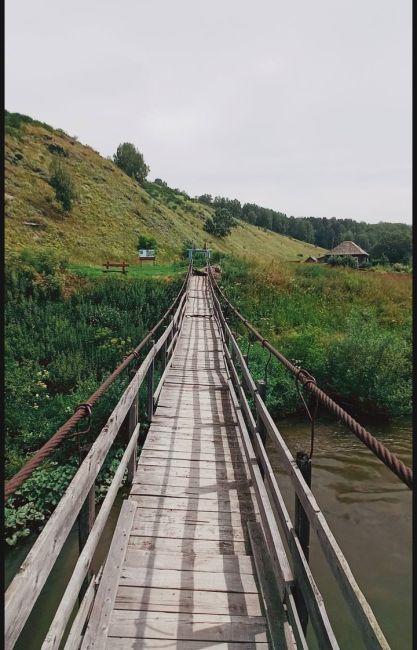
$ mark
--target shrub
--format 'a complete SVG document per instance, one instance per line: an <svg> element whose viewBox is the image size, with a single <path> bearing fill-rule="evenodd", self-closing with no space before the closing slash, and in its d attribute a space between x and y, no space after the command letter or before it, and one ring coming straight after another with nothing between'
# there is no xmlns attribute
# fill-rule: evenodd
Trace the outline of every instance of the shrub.
<svg viewBox="0 0 417 650"><path fill-rule="evenodd" d="M56 198L62 205L65 212L69 212L71 209L76 196L74 185L70 175L59 161L53 159L50 169L50 178L49 183L54 189Z"/></svg>
<svg viewBox="0 0 417 650"><path fill-rule="evenodd" d="M353 256L349 256L330 256L326 262L331 266L341 266L353 268L358 268L359 264L357 258Z"/></svg>
<svg viewBox="0 0 417 650"><path fill-rule="evenodd" d="M126 142L119 145L116 152L113 157L114 163L128 175L136 180L140 183L144 182L150 170L144 160L142 153L138 151L134 145Z"/></svg>
<svg viewBox="0 0 417 650"><path fill-rule="evenodd" d="M157 246L157 242L155 238L151 236L140 235L138 239L138 249L152 249L156 250Z"/></svg>

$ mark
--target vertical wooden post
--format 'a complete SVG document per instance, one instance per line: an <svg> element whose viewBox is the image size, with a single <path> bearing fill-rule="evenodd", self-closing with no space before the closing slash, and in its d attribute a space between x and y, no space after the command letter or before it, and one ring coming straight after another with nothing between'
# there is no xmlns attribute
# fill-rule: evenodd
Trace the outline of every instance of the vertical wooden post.
<svg viewBox="0 0 417 650"><path fill-rule="evenodd" d="M94 482L79 513L78 518L78 532L79 552L80 554L84 547L94 524L95 518L95 484ZM93 575L92 569L90 567L79 593L79 603L80 605ZM80 447L80 464L84 460L92 445L85 445Z"/></svg>
<svg viewBox="0 0 417 650"><path fill-rule="evenodd" d="M150 423L152 421L154 404L153 403L154 374L155 359L153 358L150 366L147 373L147 409L148 419ZM152 338L151 342L152 348L155 344L155 341Z"/></svg>
<svg viewBox="0 0 417 650"><path fill-rule="evenodd" d="M265 445L267 433L265 426L262 420L259 415L257 411L257 429L260 435L263 445ZM260 380L256 382L256 384L259 395L265 404L266 396L266 385L264 380Z"/></svg>
<svg viewBox="0 0 417 650"><path fill-rule="evenodd" d="M294 528L299 540L307 562L309 561L310 523L301 504L296 494L295 499L295 509ZM306 452L300 450L296 455L296 463L301 472L304 479L309 487L311 487L311 460ZM294 595L304 635L306 632L308 621L308 612L300 590L296 587Z"/></svg>
<svg viewBox="0 0 417 650"><path fill-rule="evenodd" d="M132 405L129 410L128 423L128 443L138 422L139 400L139 393L137 393ZM134 476L136 470L137 452L136 446L135 449L128 463L127 470L127 480L129 484L132 484Z"/></svg>
<svg viewBox="0 0 417 650"><path fill-rule="evenodd" d="M258 409L257 411L256 416L256 428L259 433L263 445L264 447L266 442L267 432L265 426L262 419L259 415ZM266 385L264 380L257 380L256 383L258 393L264 403L266 399ZM259 461L259 457L258 459L259 467L262 478L264 478L264 470L263 466Z"/></svg>
<svg viewBox="0 0 417 650"><path fill-rule="evenodd" d="M168 341L169 335L162 346L162 373L165 370L167 362L167 347ZM166 331L167 327L168 326L164 326L164 331Z"/></svg>

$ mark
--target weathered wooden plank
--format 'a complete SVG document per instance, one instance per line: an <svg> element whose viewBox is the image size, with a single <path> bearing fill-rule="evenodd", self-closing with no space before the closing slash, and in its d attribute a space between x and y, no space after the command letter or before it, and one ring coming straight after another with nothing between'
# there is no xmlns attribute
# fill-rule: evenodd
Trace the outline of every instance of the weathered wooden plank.
<svg viewBox="0 0 417 650"><path fill-rule="evenodd" d="M95 582L94 575L91 581L84 596L79 609L72 624L71 628L64 647L64 650L79 650L83 638L82 634L86 620L87 620L95 595Z"/></svg>
<svg viewBox="0 0 417 650"><path fill-rule="evenodd" d="M116 637L127 637L141 639L176 639L182 641L196 640L202 642L210 641L237 642L267 642L264 622L258 623L251 622L243 623L245 617L240 617L239 624L219 622L193 622L158 619L144 619L134 620L119 618L115 616L110 626L109 635Z"/></svg>
<svg viewBox="0 0 417 650"><path fill-rule="evenodd" d="M259 507L264 531L281 598L283 599L286 590L292 586L293 582L293 576L274 515L265 487L252 444L240 409L237 400L231 380L229 378L229 387L232 398L236 408L236 412L240 427L245 450Z"/></svg>
<svg viewBox="0 0 417 650"><path fill-rule="evenodd" d="M129 410L153 358L153 351L151 350L121 398L101 432L95 441L77 473L64 494L9 587L5 596L5 642L7 648L12 648L19 635L73 525L76 518L114 440ZM48 553L44 554L47 547Z"/></svg>
<svg viewBox="0 0 417 650"><path fill-rule="evenodd" d="M157 650L162 647L165 650L204 650L233 650L268 650L268 643L260 642L247 642L239 643L208 641L189 641L173 639L146 639L122 638L110 637L106 646L106 650ZM202 642L204 644L202 649Z"/></svg>
<svg viewBox="0 0 417 650"><path fill-rule="evenodd" d="M150 483L154 483L156 479L163 482L161 483L176 485L184 485L184 483L178 483L175 481L186 480L188 485L199 486L207 486L211 485L216 481L221 482L222 486L231 482L248 484L249 480L243 473L233 468L221 467L216 467L212 469L191 469L179 467L148 466L143 464L134 479L134 484L144 481Z"/></svg>
<svg viewBox="0 0 417 650"><path fill-rule="evenodd" d="M106 524L112 507L123 479L124 474L130 459L136 448L140 425L137 424L131 436L129 444L120 462L86 543L78 559L46 637L41 650L50 650L58 648L85 577L91 565L94 553L97 547Z"/></svg>
<svg viewBox="0 0 417 650"><path fill-rule="evenodd" d="M245 482L240 484L235 482L231 485L226 482L219 483L219 482L214 483L210 480L202 479L202 481L206 481L206 485L199 483L192 483L193 479L188 479L174 478L164 483L159 476L152 483L152 478L147 477L142 479L137 475L137 482L132 485L131 494L133 495L137 494L142 495L149 494L155 496L167 496L187 498L195 498L212 500L217 499L223 501L228 499L237 502L251 500L251 493L249 488Z"/></svg>
<svg viewBox="0 0 417 650"><path fill-rule="evenodd" d="M238 441L232 438L227 439L226 437L222 438L220 436L216 439L210 438L206 439L202 438L196 433L194 436L187 439L177 435L166 435L159 433L153 432L147 434L146 445L142 453L152 453L152 450L163 451L198 453L200 457L202 453L206 456L216 456L220 459L224 456L228 458L240 458Z"/></svg>
<svg viewBox="0 0 417 650"><path fill-rule="evenodd" d="M170 511L178 510L191 512L200 510L205 512L224 513L238 513L242 516L252 513L260 512L257 503L248 497L234 499L233 495L230 499L216 499L181 497L162 495L157 496L149 494L135 494L131 493L129 497L136 501L138 506L142 509L167 509ZM148 493L153 490L147 490Z"/></svg>
<svg viewBox="0 0 417 650"><path fill-rule="evenodd" d="M188 539L176 539L150 536L146 537L138 536L129 538L129 548L136 549L146 550L165 553L169 552L178 553L186 553L192 555L197 555L201 554L218 556L219 555L246 555L248 551L246 543L233 540L210 540Z"/></svg>
<svg viewBox="0 0 417 650"><path fill-rule="evenodd" d="M286 648L289 650L297 650L297 644L292 642L292 638L291 631L286 631L285 628L288 623L273 574L274 574L268 555L268 551L265 542L262 531L259 524L248 523L248 531L257 576L261 591L268 628L273 648L279 650ZM305 640L299 644L299 650L308 650Z"/></svg>
<svg viewBox="0 0 417 650"><path fill-rule="evenodd" d="M224 614L226 612L232 615L263 616L258 594L234 593L179 589L169 589L140 587L120 586L117 592L116 603L116 609L136 609L171 612Z"/></svg>
<svg viewBox="0 0 417 650"><path fill-rule="evenodd" d="M133 522L136 506L134 501L127 500L123 502L120 514L104 568L102 576L81 648L83 650L103 647L107 636L110 618L116 596L118 582L128 544L129 536Z"/></svg>
<svg viewBox="0 0 417 650"><path fill-rule="evenodd" d="M243 515L239 512L220 512L222 513L201 510L186 510L180 511L177 509L171 510L166 503L164 507L152 510L148 508L141 509L137 508L135 519L135 525L138 526L143 522L173 523L204 524L212 524L224 526L232 525L233 526L243 526L247 521L256 519L255 515L247 514Z"/></svg>
<svg viewBox="0 0 417 650"><path fill-rule="evenodd" d="M220 573L213 573L194 571L185 571L170 569L140 568L125 566L122 569L119 581L120 587L124 586L171 589L179 589L236 593L249 593L258 594L258 589L253 575L248 574L228 573L224 572Z"/></svg>
<svg viewBox="0 0 417 650"><path fill-rule="evenodd" d="M288 448L260 397L257 395L255 401L258 412L276 446L283 464L291 479L297 495L312 526L315 530L323 551L348 605L355 619L358 623L363 637L369 648L374 648L378 650L389 650L389 646L368 603L358 585L344 556L333 535L323 514L320 509L314 496L304 480L294 458Z"/></svg>
<svg viewBox="0 0 417 650"><path fill-rule="evenodd" d="M229 541L227 540L244 541L246 536L241 526L229 526L209 524L191 524L183 523L173 524L160 522L151 523L143 521L140 525L132 527L131 536L152 536L165 537L174 539L178 538L183 539L222 540Z"/></svg>
<svg viewBox="0 0 417 650"><path fill-rule="evenodd" d="M252 559L250 556L241 555L231 556L219 556L193 555L182 553L155 553L153 552L128 548L125 559L125 567L147 568L158 569L170 569L180 571L220 573L235 573L243 575L248 574L253 575L254 571Z"/></svg>

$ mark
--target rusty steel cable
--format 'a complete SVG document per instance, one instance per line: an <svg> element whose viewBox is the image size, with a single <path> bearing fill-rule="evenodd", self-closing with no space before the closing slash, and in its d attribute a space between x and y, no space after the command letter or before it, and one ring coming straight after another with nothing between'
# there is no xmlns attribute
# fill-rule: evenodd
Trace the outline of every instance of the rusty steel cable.
<svg viewBox="0 0 417 650"><path fill-rule="evenodd" d="M182 296L191 272L191 265L190 265L184 282L174 301L162 317L139 344L107 378L91 396L83 403L76 406L73 414L52 436L25 464L5 485L5 499L15 492L31 475L39 466L63 441L80 420L88 415L90 424L91 420L91 411L94 404L100 399L110 386L129 364L133 359L137 359L140 352L162 324L175 308L176 304Z"/></svg>
<svg viewBox="0 0 417 650"><path fill-rule="evenodd" d="M209 275L211 283L229 308L261 344L266 349L272 353L298 380L306 390L310 391L326 408L349 428L356 436L360 440L410 489L413 490L413 470L408 467L350 415L324 392L317 385L312 379L310 375L290 362L286 357L272 346L270 342L259 333L256 329L233 305L228 299L218 285L209 265Z"/></svg>

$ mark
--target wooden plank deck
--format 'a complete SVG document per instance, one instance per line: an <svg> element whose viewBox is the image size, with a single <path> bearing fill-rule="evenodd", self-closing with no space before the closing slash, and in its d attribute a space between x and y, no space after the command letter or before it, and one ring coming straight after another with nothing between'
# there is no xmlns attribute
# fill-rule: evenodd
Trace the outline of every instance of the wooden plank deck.
<svg viewBox="0 0 417 650"><path fill-rule="evenodd" d="M270 648L268 633L248 537L247 523L259 517L240 432L229 393L221 340L204 277L196 276L191 279L184 321L172 363L167 373L148 435L138 463L129 499L124 503L83 642L82 648L132 649L147 648L179 648L190 650L208 648L245 650Z"/></svg>

